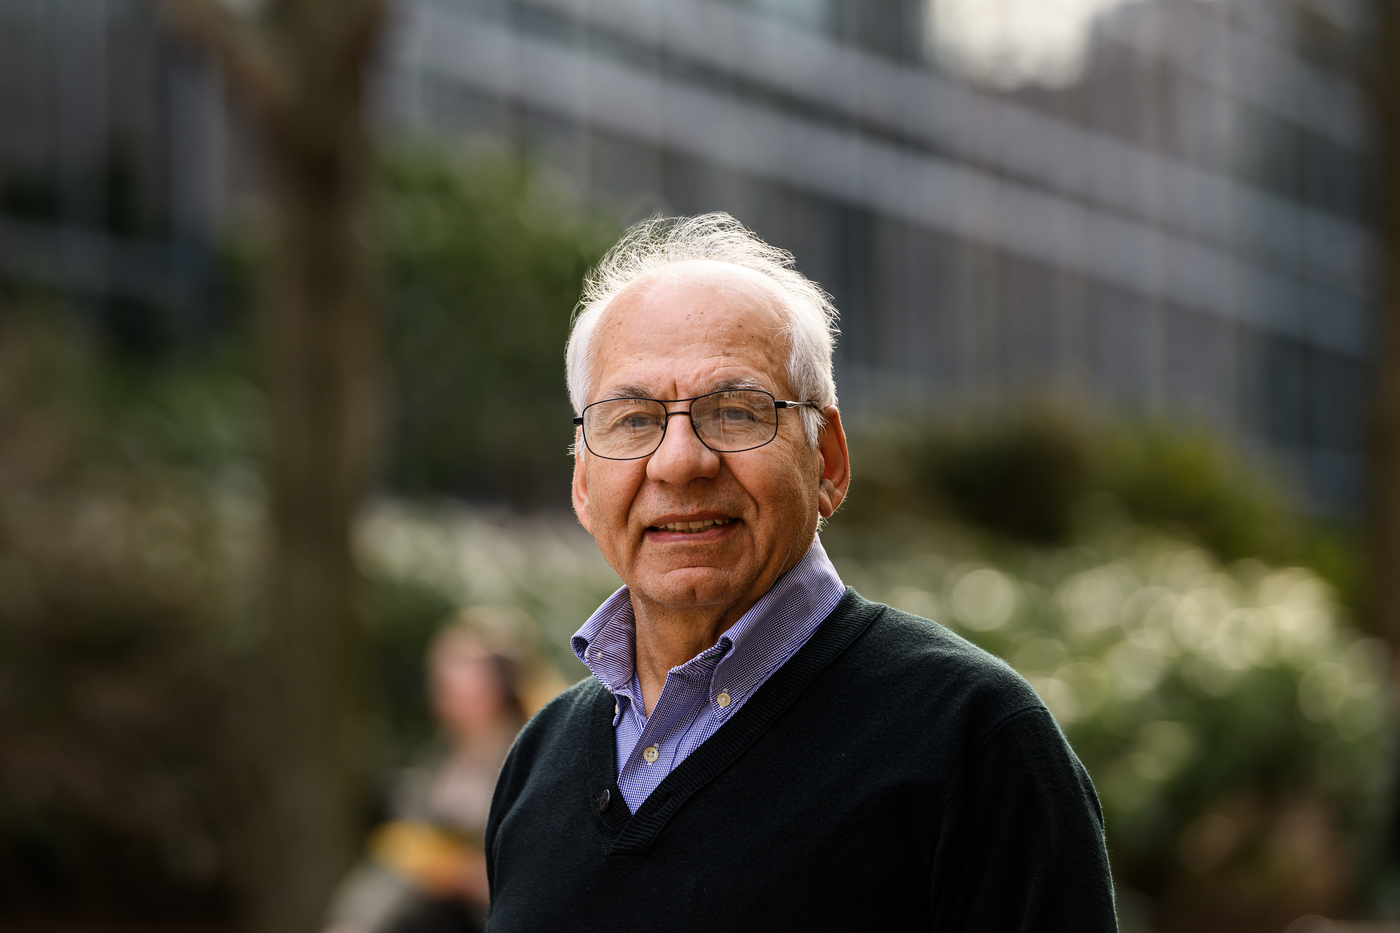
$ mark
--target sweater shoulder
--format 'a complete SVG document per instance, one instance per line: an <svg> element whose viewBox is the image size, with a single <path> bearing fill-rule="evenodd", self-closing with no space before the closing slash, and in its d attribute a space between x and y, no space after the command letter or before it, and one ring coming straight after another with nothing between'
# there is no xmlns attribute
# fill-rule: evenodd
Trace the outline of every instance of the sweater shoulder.
<svg viewBox="0 0 1400 933"><path fill-rule="evenodd" d="M853 676L864 682L874 695L884 695L907 710L940 710L963 721L976 724L975 731L985 738L1009 719L1029 710L1045 710L1043 702L1028 682L1006 662L936 622L878 603L871 603L855 594L860 603L880 613L849 653L843 676Z"/></svg>
<svg viewBox="0 0 1400 933"><path fill-rule="evenodd" d="M537 762L549 761L558 767L570 769L586 768L592 740L597 730L589 725L607 711L599 708L611 704L611 696L596 679L589 676L560 693L533 716L517 736L497 778L487 829L488 844L495 835L501 820L530 782L538 777Z"/></svg>

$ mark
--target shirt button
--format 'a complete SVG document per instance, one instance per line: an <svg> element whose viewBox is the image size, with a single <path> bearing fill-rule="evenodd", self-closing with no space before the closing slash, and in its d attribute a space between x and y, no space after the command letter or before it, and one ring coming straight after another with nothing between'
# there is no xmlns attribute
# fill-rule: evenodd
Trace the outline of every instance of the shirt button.
<svg viewBox="0 0 1400 933"><path fill-rule="evenodd" d="M722 708L727 707L731 702L731 696L726 692L720 692L716 698L716 703Z"/></svg>
<svg viewBox="0 0 1400 933"><path fill-rule="evenodd" d="M652 745L644 749L642 757L648 764L656 762L659 756L659 753L656 745Z"/></svg>
<svg viewBox="0 0 1400 933"><path fill-rule="evenodd" d="M606 811L610 803L610 790L606 788L601 791L596 800L597 809L601 812Z"/></svg>
<svg viewBox="0 0 1400 933"><path fill-rule="evenodd" d="M614 712L615 716L619 715L620 711L620 705L615 703Z"/></svg>

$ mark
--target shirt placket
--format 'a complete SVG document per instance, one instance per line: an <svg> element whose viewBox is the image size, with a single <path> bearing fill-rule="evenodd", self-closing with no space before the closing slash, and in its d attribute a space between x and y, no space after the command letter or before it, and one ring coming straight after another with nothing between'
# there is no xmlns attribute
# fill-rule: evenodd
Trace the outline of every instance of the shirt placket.
<svg viewBox="0 0 1400 933"><path fill-rule="evenodd" d="M684 728L700 711L708 698L710 681L717 659L700 658L671 671L651 715L647 717L640 737L618 776L621 782L634 776L652 787L674 766L679 744L678 738L686 733Z"/></svg>

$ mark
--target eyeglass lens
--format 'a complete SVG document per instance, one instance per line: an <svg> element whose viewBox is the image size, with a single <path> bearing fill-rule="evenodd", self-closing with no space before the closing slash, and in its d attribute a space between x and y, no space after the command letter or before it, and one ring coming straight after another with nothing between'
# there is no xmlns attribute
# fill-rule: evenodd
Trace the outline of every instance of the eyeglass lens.
<svg viewBox="0 0 1400 933"><path fill-rule="evenodd" d="M718 452L735 452L762 446L773 440L777 431L777 415L773 396L761 391L733 390L714 393L696 399L691 403L690 416L698 437L707 447ZM590 450L601 458L632 459L647 456L659 447L668 421L666 404L652 399L624 398L606 400L590 405L584 412L584 439Z"/></svg>

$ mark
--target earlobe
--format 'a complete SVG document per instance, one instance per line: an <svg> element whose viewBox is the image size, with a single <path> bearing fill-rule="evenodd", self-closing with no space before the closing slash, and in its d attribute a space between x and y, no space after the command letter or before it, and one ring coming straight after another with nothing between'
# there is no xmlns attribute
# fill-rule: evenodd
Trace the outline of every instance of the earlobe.
<svg viewBox="0 0 1400 933"><path fill-rule="evenodd" d="M823 518L830 518L839 507L844 498L844 490L836 485L833 481L824 477L821 481L818 497L819 513Z"/></svg>

